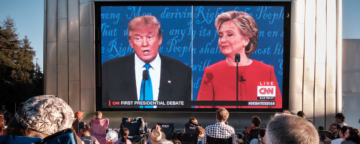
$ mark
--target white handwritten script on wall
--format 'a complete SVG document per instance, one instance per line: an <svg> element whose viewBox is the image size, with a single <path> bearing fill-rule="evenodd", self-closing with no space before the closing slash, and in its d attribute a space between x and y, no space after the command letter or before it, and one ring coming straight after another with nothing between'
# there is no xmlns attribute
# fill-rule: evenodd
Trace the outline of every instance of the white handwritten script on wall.
<svg viewBox="0 0 360 144"><path fill-rule="evenodd" d="M254 18L258 26L259 30L258 45L256 51L249 57L251 58L273 66L275 71L280 90L282 91L283 74L284 34L284 6L101 6L101 16L100 14L101 24L101 63L114 58L128 55L134 53L129 43L127 35L127 27L130 20L136 17L144 15L152 15L156 17L160 23L163 35L162 45L160 46L159 51L162 54L181 61L193 69L193 100L196 100L197 95L205 67L209 66L226 58L219 49L218 42L219 37L215 25L215 20L218 15L224 12L231 11L241 11L246 12Z"/></svg>

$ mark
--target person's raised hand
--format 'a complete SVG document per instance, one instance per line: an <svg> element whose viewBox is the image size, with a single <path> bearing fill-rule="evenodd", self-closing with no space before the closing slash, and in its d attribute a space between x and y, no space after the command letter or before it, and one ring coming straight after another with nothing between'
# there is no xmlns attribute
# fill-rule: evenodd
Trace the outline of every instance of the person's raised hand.
<svg viewBox="0 0 360 144"><path fill-rule="evenodd" d="M330 142L333 141L329 138L325 136L324 142Z"/></svg>

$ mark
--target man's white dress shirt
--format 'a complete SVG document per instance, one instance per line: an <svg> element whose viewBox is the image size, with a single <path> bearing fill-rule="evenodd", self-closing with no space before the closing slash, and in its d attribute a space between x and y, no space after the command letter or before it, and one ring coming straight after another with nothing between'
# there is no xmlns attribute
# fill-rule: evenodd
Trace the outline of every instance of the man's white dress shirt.
<svg viewBox="0 0 360 144"><path fill-rule="evenodd" d="M153 91L153 100L156 101L158 100L160 83L161 65L161 59L158 53L153 61L149 63L151 66L149 69L149 75L151 78L152 85ZM137 96L137 100L140 100L141 82L142 84L143 76L143 71L147 69L143 66L147 63L144 63L135 53L135 74L136 80Z"/></svg>

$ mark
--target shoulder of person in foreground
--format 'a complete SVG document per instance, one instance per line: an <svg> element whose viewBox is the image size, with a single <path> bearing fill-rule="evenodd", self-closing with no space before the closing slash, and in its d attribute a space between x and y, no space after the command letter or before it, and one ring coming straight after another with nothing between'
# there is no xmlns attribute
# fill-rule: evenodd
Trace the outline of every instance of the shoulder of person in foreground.
<svg viewBox="0 0 360 144"><path fill-rule="evenodd" d="M251 140L250 143L251 144L259 144L259 140L255 138Z"/></svg>
<svg viewBox="0 0 360 144"><path fill-rule="evenodd" d="M16 136L14 137L10 135L2 135L4 136L0 136L0 143L3 144L3 143L5 144L22 143L32 144L38 142L40 142L44 139L40 137L36 137L20 136Z"/></svg>
<svg viewBox="0 0 360 144"><path fill-rule="evenodd" d="M229 129L233 131L234 132L235 132L234 127L233 127L230 125L226 124L225 126Z"/></svg>
<svg viewBox="0 0 360 144"><path fill-rule="evenodd" d="M214 124L206 126L205 130L209 129L216 126L214 125L216 124Z"/></svg>
<svg viewBox="0 0 360 144"><path fill-rule="evenodd" d="M341 138L333 140L332 139L331 144L339 144L344 140Z"/></svg>
<svg viewBox="0 0 360 144"><path fill-rule="evenodd" d="M342 141L341 144L357 144L355 142L351 141Z"/></svg>

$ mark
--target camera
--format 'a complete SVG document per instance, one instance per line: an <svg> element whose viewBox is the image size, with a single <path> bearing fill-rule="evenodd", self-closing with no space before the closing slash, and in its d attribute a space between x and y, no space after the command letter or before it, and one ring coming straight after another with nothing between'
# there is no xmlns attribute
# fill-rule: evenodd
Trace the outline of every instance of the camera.
<svg viewBox="0 0 360 144"><path fill-rule="evenodd" d="M321 135L320 140L320 141L324 141L325 137L325 135Z"/></svg>

